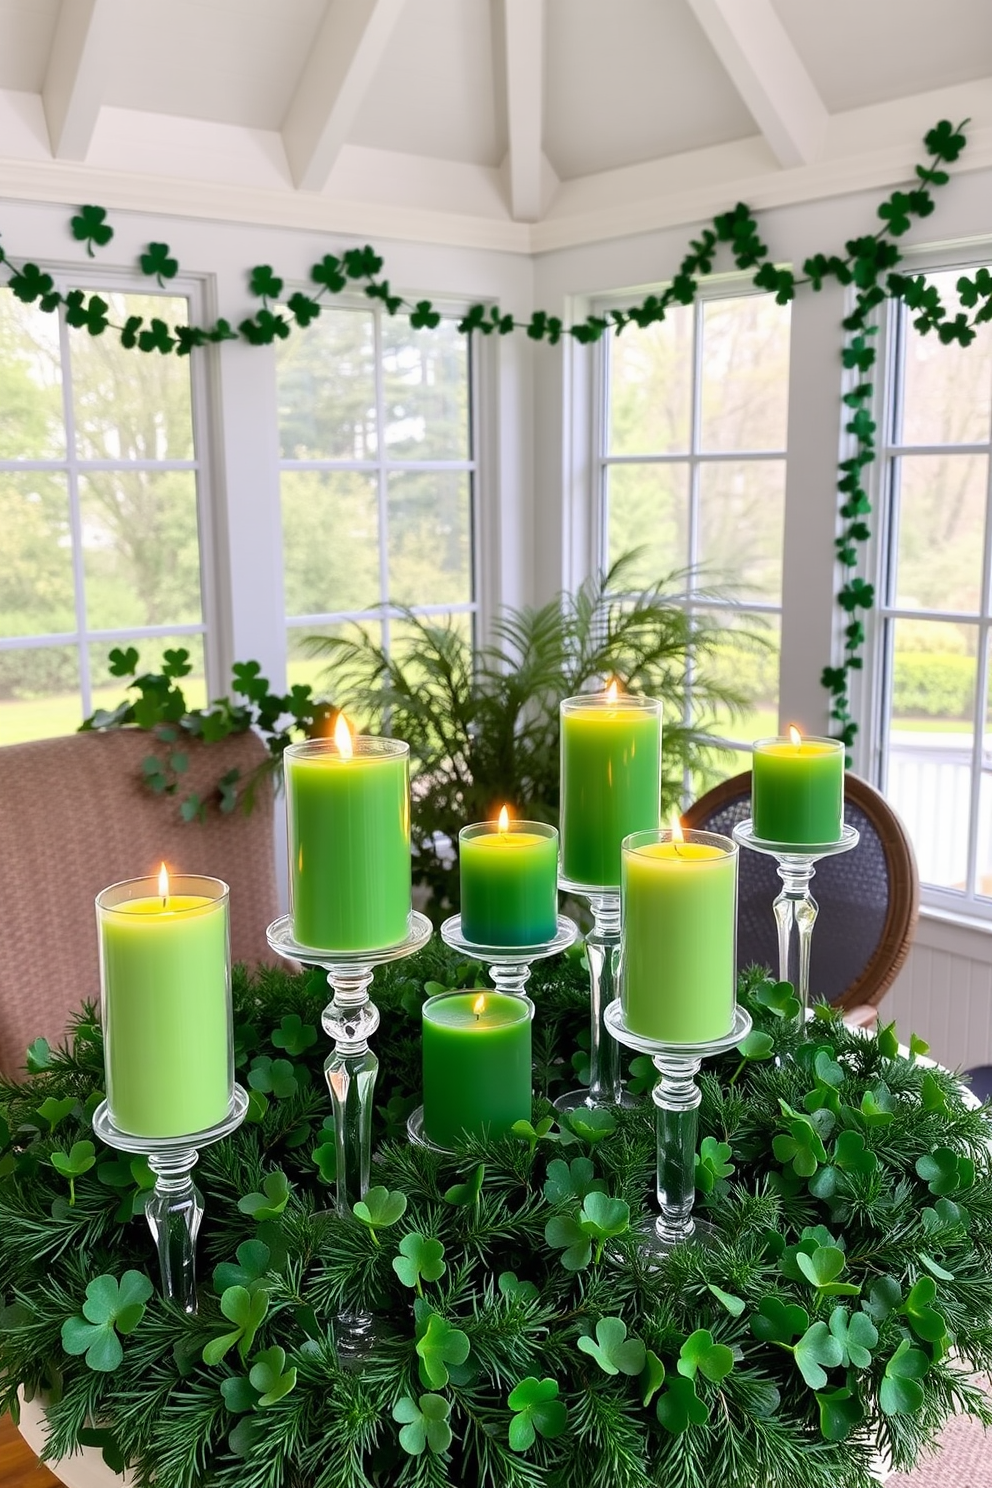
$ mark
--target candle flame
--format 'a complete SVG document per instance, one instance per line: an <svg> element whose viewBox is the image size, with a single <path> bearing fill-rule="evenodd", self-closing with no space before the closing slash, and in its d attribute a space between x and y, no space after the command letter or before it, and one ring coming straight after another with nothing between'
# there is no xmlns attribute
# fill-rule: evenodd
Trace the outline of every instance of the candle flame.
<svg viewBox="0 0 992 1488"><path fill-rule="evenodd" d="M673 808L670 819L670 824L672 841L677 844L685 842L684 833L679 815Z"/></svg>
<svg viewBox="0 0 992 1488"><path fill-rule="evenodd" d="M473 1011L477 1019L485 1010L485 997L481 992L475 1000L473 1004Z"/></svg>
<svg viewBox="0 0 992 1488"><path fill-rule="evenodd" d="M343 713L339 713L335 726L333 738L342 759L351 759L354 753L352 733Z"/></svg>
<svg viewBox="0 0 992 1488"><path fill-rule="evenodd" d="M606 695L610 704L616 703L618 695L618 685L617 681L614 677L606 688Z"/></svg>
<svg viewBox="0 0 992 1488"><path fill-rule="evenodd" d="M165 863L162 862L158 876L158 892L163 901L163 905L167 901L169 894L169 875Z"/></svg>
<svg viewBox="0 0 992 1488"><path fill-rule="evenodd" d="M793 725L789 725L789 735L790 741L793 746L799 746L802 741L802 736L798 728Z"/></svg>
<svg viewBox="0 0 992 1488"><path fill-rule="evenodd" d="M503 806L499 812L498 823L498 828L500 833L506 833L509 828L509 815L507 807Z"/></svg>

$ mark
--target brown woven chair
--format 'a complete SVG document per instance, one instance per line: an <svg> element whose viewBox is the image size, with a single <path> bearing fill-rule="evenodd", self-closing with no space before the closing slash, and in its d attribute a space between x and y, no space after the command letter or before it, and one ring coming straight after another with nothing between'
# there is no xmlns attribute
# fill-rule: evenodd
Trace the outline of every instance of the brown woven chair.
<svg viewBox="0 0 992 1488"><path fill-rule="evenodd" d="M820 910L812 940L810 982L811 996L846 1009L876 1006L902 967L913 939L918 914L919 880L912 846L901 821L878 791L849 772L845 782L845 820L859 830L860 842L851 852L819 861L811 889ZM774 859L742 848L740 854L737 956L739 969L755 963L778 969L777 933L771 905L781 887ZM733 826L751 816L751 771L727 779L700 798L682 816L686 826L731 835Z"/></svg>
<svg viewBox="0 0 992 1488"><path fill-rule="evenodd" d="M177 804L152 794L141 782L141 762L152 750L148 735L134 729L102 734L91 733L0 748L0 902L5 920L0 956L0 1070L15 1076L23 1066L26 1046L39 1034L56 1041L62 1034L69 1011L98 994L98 958L94 897L107 884L156 871L162 860L172 869L217 876L230 885L232 955L248 963L270 959L264 930L278 912L273 837L272 787L268 779L258 792L253 813L223 816L212 810L204 824L182 822ZM265 746L250 732L208 746L195 741L189 746L189 787L205 795L220 776L237 765L245 774L265 757Z"/></svg>

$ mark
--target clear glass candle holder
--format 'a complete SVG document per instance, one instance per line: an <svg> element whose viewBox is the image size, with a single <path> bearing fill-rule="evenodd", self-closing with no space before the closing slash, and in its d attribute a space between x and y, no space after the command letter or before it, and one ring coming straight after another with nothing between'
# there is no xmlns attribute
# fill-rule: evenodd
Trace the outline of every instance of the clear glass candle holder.
<svg viewBox="0 0 992 1488"><path fill-rule="evenodd" d="M102 891L96 899L100 951L101 997L107 1104L113 1123L122 1132L146 1139L171 1139L213 1128L228 1117L234 1093L233 1023L231 1002L228 886L217 878L173 873L163 896L158 878L151 876L119 882Z"/></svg>

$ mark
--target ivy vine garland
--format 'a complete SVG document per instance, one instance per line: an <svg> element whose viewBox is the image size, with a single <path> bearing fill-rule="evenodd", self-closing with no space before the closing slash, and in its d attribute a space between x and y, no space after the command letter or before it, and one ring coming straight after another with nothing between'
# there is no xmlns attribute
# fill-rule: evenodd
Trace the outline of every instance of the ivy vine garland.
<svg viewBox="0 0 992 1488"><path fill-rule="evenodd" d="M446 1488L654 1488L870 1488L878 1453L906 1469L955 1410L992 1420L990 1402L970 1373L992 1366L992 1122L947 1072L920 1064L921 1042L902 1055L891 1026L872 1038L849 1032L824 1009L809 1040L796 1042L792 988L748 972L740 989L756 1026L737 1052L704 1073L697 1178L701 1207L720 1234L712 1248L680 1247L655 1271L639 1260L634 1231L653 1211L655 1140L651 1100L631 1112L577 1112L559 1128L545 1099L573 1077L567 1055L587 1017L587 978L577 955L535 968L535 1113L506 1140L472 1143L451 1158L407 1144L402 1123L419 1094L419 1018L424 993L475 981L479 969L437 946L377 977L381 1067L373 1187L349 1218L326 1213L335 1166L317 1025L327 991L321 973L238 972L235 991L237 1065L252 1093L249 1121L202 1157L197 1178L206 1196L199 1314L190 1317L159 1299L148 1276L155 1261L141 1210L151 1180L145 1162L96 1147L90 1123L103 1073L100 1033L91 1008L76 1019L67 1049L31 1046L27 1082L0 1084L0 1408L17 1406L17 1388L46 1394L52 1457L93 1442L118 1471L128 1462L142 1488ZM343 1308L373 1309L381 1330L375 1355L356 1373L338 1367L330 1319ZM648 1059L631 1064L632 1086L644 1093L654 1078Z"/></svg>
<svg viewBox="0 0 992 1488"><path fill-rule="evenodd" d="M565 335L586 346L632 325L643 328L663 320L670 305L690 305L724 245L740 270L753 270L752 283L786 305L803 285L818 293L829 279L854 289L853 310L843 319L842 365L859 379L843 397L853 452L840 461L838 485L843 530L836 540L837 559L844 573L836 600L846 616L841 664L823 668L821 681L829 692L837 736L852 746L858 727L850 712L849 673L862 669L865 626L858 613L874 606L874 586L856 574L860 549L870 536L865 471L875 458L876 423L872 416L878 308L888 297L902 301L912 314L912 324L922 335L934 331L944 344L970 345L978 325L992 320L992 274L984 268L956 283L964 311L950 316L937 288L922 276L897 272L903 257L896 240L935 209L932 189L950 180L946 167L958 159L966 144L964 127L943 119L923 137L928 161L916 166L912 186L894 191L877 207L880 229L845 242L843 255L817 253L806 259L800 276L770 259L751 208L742 203L719 215L693 240L669 286L639 303L566 325L561 318L537 309L526 322L492 304L474 303L457 323L461 334L505 335L522 328L530 339L556 346ZM0 246L0 263L7 271L6 284L18 298L51 313L64 306L68 324L97 336L113 329L125 349L185 356L204 346L238 339L267 346L316 321L326 298L358 286L391 316L407 313L413 329L436 328L442 316L429 299L412 302L393 292L388 279L379 277L384 260L369 246L326 255L310 269L313 292L294 291L281 306L285 281L267 264L249 270L248 289L262 304L235 327L222 317L209 327L170 325L158 317L130 316L122 326L110 321L108 302L98 294L56 290L52 276L30 261L18 268ZM105 208L88 204L70 219L71 232L92 257L114 237ZM141 271L163 288L180 269L166 243L150 243L139 257Z"/></svg>

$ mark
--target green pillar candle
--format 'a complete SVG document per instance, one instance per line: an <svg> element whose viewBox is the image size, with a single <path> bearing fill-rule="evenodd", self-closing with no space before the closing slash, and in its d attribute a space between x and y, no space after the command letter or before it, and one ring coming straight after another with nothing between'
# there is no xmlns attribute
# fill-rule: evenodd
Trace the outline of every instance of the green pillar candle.
<svg viewBox="0 0 992 1488"><path fill-rule="evenodd" d="M510 823L505 807L497 822L476 823L461 830L459 838L462 935L469 941L488 947L536 945L554 938L557 928L558 833L555 828L543 823L522 821Z"/></svg>
<svg viewBox="0 0 992 1488"><path fill-rule="evenodd" d="M737 881L737 846L730 839L708 832L685 832L683 841L674 841L669 830L633 834L623 844L621 992L625 1023L632 1032L667 1043L700 1043L726 1035L733 1025L735 1002L735 944Z"/></svg>
<svg viewBox="0 0 992 1488"><path fill-rule="evenodd" d="M516 1121L530 1119L532 1074L531 1023L534 1008L529 999L490 991L444 994L429 998L423 1006L422 1029L424 1133L436 1145L449 1148L467 1135L506 1135Z"/></svg>
<svg viewBox="0 0 992 1488"><path fill-rule="evenodd" d="M614 683L606 692L570 698L561 704L561 802L562 878L570 884L615 887L620 885L620 845L624 837L636 831L659 827L660 811L661 704L653 699L617 694Z"/></svg>
<svg viewBox="0 0 992 1488"><path fill-rule="evenodd" d="M107 1102L114 1122L123 1131L140 1137L163 1138L197 1133L215 1125L228 1114L233 1088L233 1074L227 886L216 879L179 874L171 882L145 878L114 885L97 896Z"/></svg>
<svg viewBox="0 0 992 1488"><path fill-rule="evenodd" d="M322 739L289 746L285 753L291 908L294 937L299 944L321 950L351 952L383 948L401 943L407 936L411 902L409 746L402 741L352 736L341 719L334 740Z"/></svg>
<svg viewBox="0 0 992 1488"><path fill-rule="evenodd" d="M841 740L822 738L802 739L797 730L791 729L789 738L764 739L755 743L753 752L752 803L753 830L756 836L770 842L798 845L811 845L837 842L842 836L844 793L844 746Z"/></svg>

